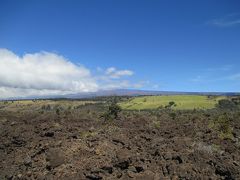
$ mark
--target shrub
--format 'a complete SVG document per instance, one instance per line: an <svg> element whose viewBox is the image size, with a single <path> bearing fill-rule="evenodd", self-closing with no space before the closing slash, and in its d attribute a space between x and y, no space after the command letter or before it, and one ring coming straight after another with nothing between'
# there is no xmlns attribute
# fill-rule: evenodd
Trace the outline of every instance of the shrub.
<svg viewBox="0 0 240 180"><path fill-rule="evenodd" d="M161 128L160 127L160 121L155 121L157 120L153 121L153 127L157 129Z"/></svg>
<svg viewBox="0 0 240 180"><path fill-rule="evenodd" d="M226 99L221 99L223 100L219 100L217 106L218 108L225 109L233 109L237 108L237 106L233 101Z"/></svg>
<svg viewBox="0 0 240 180"><path fill-rule="evenodd" d="M232 133L231 120L227 114L228 113L223 113L225 114L220 115L216 118L213 121L210 125L210 127L214 129L217 133L218 132L220 138L224 139L225 138L232 139L233 135Z"/></svg>
<svg viewBox="0 0 240 180"><path fill-rule="evenodd" d="M219 116L217 120L219 130L223 132L224 133L225 133L229 132L230 128L230 120L226 114Z"/></svg>
<svg viewBox="0 0 240 180"><path fill-rule="evenodd" d="M118 115L121 111L121 107L115 102L113 102L109 107L108 111L110 115L114 117L115 119L119 116Z"/></svg>
<svg viewBox="0 0 240 180"><path fill-rule="evenodd" d="M170 101L168 105L165 106L165 108L170 108L174 106L175 108L177 106L174 101Z"/></svg>
<svg viewBox="0 0 240 180"><path fill-rule="evenodd" d="M159 110L160 110L164 108L165 107L161 105L156 108Z"/></svg>
<svg viewBox="0 0 240 180"><path fill-rule="evenodd" d="M176 104L175 103L174 101L170 101L169 104L170 107Z"/></svg>
<svg viewBox="0 0 240 180"><path fill-rule="evenodd" d="M104 113L101 117L102 117L106 120L117 119L119 114L120 113L122 109L121 108L117 103L116 101L113 101L108 108L107 112Z"/></svg>
<svg viewBox="0 0 240 180"><path fill-rule="evenodd" d="M170 114L169 112L169 115L174 121L177 115L175 112L171 112Z"/></svg>
<svg viewBox="0 0 240 180"><path fill-rule="evenodd" d="M236 105L240 105L240 97L235 97L230 100Z"/></svg>
<svg viewBox="0 0 240 180"><path fill-rule="evenodd" d="M109 113L107 112L104 113L99 117L102 118L106 121L111 120L112 119Z"/></svg>
<svg viewBox="0 0 240 180"><path fill-rule="evenodd" d="M44 105L40 108L43 110L45 110L50 111L52 108L49 104L48 105Z"/></svg>
<svg viewBox="0 0 240 180"><path fill-rule="evenodd" d="M60 109L58 107L56 110L56 114L59 115L60 115Z"/></svg>

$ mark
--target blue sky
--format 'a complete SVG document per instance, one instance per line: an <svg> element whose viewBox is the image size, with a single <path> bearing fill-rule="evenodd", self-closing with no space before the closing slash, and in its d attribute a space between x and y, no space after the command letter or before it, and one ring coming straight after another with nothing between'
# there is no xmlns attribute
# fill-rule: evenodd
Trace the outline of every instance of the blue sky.
<svg viewBox="0 0 240 180"><path fill-rule="evenodd" d="M99 81L100 86L106 86L106 80L102 77L112 66L117 71L127 71L132 73L118 79L117 83L127 82L126 88L136 88L154 90L193 91L240 91L240 0L203 0L199 1L185 0L158 0L113 0L55 1L51 0L31 1L26 0L22 1L8 1L0 0L0 48L10 51L19 57L44 51L60 55L77 65L82 65L89 70L92 76Z"/></svg>

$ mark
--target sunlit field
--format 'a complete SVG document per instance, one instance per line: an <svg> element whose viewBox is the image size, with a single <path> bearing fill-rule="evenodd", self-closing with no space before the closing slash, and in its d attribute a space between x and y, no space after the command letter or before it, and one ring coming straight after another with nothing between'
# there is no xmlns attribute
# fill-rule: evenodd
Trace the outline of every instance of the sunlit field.
<svg viewBox="0 0 240 180"><path fill-rule="evenodd" d="M215 106L218 102L218 100L225 98L224 96L212 97L196 95L170 95L168 96L152 96L136 97L131 99L131 100L120 103L120 104L123 109L134 110L152 109L163 108L168 105L171 101L175 102L176 105L171 108L178 109L210 109L215 107Z"/></svg>

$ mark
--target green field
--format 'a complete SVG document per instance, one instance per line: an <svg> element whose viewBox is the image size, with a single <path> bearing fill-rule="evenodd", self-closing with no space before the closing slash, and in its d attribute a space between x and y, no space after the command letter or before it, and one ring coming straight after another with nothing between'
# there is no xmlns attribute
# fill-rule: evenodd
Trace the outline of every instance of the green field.
<svg viewBox="0 0 240 180"><path fill-rule="evenodd" d="M167 105L168 105L170 101L174 101L176 105L173 109L210 109L215 107L215 106L218 102L218 100L225 98L224 96L212 97L208 98L208 96L192 95L166 95L162 96L150 96L136 97L124 102L120 103L120 106L124 109L133 110L154 109L161 107L163 108Z"/></svg>

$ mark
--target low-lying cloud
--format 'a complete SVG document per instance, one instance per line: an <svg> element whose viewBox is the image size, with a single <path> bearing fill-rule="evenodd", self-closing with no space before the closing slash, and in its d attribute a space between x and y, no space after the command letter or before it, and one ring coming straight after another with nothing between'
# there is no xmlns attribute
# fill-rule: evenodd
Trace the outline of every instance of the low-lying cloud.
<svg viewBox="0 0 240 180"><path fill-rule="evenodd" d="M17 97L37 96L52 95L62 95L66 94L88 92L92 92L96 91L100 89L104 89L98 81L98 77L92 75L89 69L83 66L77 65L73 63L64 57L54 53L44 52L30 54L26 54L21 57L10 51L6 49L0 49L0 98ZM112 67L107 69L101 76L105 76L109 79L117 79L121 82L121 77L125 76L129 76L133 75L133 72L129 70L118 70ZM124 87L125 88L131 85L127 83L119 83L115 81L113 82L119 84L118 88ZM105 82L105 87L116 87L110 82Z"/></svg>
<svg viewBox="0 0 240 180"><path fill-rule="evenodd" d="M90 71L86 68L82 66L77 66L72 63L63 57L53 53L44 52L32 54L27 54L22 57L20 57L9 51L5 49L0 49L0 86L4 87L15 88L29 89L44 90L78 91L83 92L94 91L98 88L97 84L91 76Z"/></svg>

